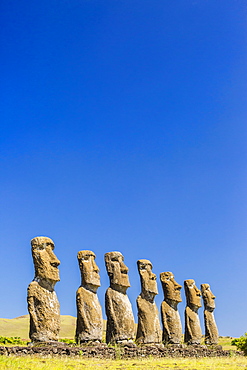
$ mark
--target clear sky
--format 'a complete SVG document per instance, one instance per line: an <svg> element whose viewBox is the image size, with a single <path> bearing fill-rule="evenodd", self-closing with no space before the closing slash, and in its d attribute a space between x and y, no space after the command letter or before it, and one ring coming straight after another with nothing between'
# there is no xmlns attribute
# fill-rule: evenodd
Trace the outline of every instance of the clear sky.
<svg viewBox="0 0 247 370"><path fill-rule="evenodd" d="M60 270L61 280L56 286L62 314L76 315L75 292L81 282L76 254L80 250L89 249L95 252L101 275L101 286L98 290L99 298L104 309L104 294L109 284L104 264L104 253L115 250L121 251L129 268L131 287L128 292L136 316L136 298L140 291L140 282L135 261L144 258L152 260L154 272L172 271L180 285L186 279L195 279L197 286L208 282L217 298L215 314L220 335L240 336L247 331L247 245L246 168L247 110L246 97L247 75L247 4L243 0L26 0L2 0L0 5L1 43L1 122L0 149L1 177L0 190L1 202L0 317L11 318L27 313L26 290L34 275L29 240L38 235L50 236L54 241L56 254L61 262ZM156 299L158 307L164 297L158 280L159 294ZM179 306L182 319L185 305L184 291L183 301ZM203 309L199 309L202 320Z"/></svg>

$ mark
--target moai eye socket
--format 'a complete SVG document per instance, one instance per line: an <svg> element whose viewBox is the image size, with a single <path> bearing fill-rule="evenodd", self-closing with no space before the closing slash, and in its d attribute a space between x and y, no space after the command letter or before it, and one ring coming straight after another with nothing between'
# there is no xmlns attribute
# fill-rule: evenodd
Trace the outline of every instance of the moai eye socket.
<svg viewBox="0 0 247 370"><path fill-rule="evenodd" d="M89 260L89 256L87 255L81 257L81 261L88 261Z"/></svg>
<svg viewBox="0 0 247 370"><path fill-rule="evenodd" d="M112 257L111 261L112 260L114 262L120 262L119 259L119 257Z"/></svg>
<svg viewBox="0 0 247 370"><path fill-rule="evenodd" d="M48 247L52 249L53 251L54 249L54 244L50 242L47 242L43 243L43 249L46 249Z"/></svg>
<svg viewBox="0 0 247 370"><path fill-rule="evenodd" d="M37 245L33 248L36 250L41 250L39 251L44 250L46 249L46 245L42 244L38 245Z"/></svg>

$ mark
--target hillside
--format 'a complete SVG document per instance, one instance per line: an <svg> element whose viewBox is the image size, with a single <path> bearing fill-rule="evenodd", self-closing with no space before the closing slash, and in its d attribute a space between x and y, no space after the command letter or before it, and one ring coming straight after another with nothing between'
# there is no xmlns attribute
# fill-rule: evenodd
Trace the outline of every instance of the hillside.
<svg viewBox="0 0 247 370"><path fill-rule="evenodd" d="M17 336L22 338L28 340L29 336L28 331L29 333L29 315L25 315L12 319L6 319L0 318L0 336L6 336L10 337L13 336ZM63 338L67 337L68 338L74 338L75 328L76 318L72 316L68 315L61 315L61 324L60 337Z"/></svg>

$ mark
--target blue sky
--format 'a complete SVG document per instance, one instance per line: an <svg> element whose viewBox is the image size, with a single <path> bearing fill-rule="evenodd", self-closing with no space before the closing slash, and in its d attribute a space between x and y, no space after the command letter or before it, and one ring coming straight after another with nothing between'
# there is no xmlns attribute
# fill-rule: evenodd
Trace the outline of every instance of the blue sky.
<svg viewBox="0 0 247 370"><path fill-rule="evenodd" d="M128 291L136 317L136 298L140 291L140 283L136 265L137 259L146 258L152 260L154 272L172 271L180 285L185 279L194 278L198 287L203 283L209 283L216 297L215 313L220 335L240 336L247 330L247 301L246 154L246 119L247 5L243 0L190 0L186 1L150 0L54 0L32 1L2 0L0 8L1 36L1 133L0 137L1 181L0 189L1 203L1 256L0 317L11 318L26 314L26 289L34 275L29 240L38 235L50 236L56 244L56 253L61 262L61 280L56 286L62 314L76 315L75 292L81 282L76 255L79 250L92 249L96 254L101 273L101 288L97 291L103 308L108 281L103 258L105 252L119 250L124 254L132 286ZM160 306L163 296L159 282L159 293L155 301ZM185 301L184 294L179 309L183 320ZM202 326L203 309L199 309Z"/></svg>

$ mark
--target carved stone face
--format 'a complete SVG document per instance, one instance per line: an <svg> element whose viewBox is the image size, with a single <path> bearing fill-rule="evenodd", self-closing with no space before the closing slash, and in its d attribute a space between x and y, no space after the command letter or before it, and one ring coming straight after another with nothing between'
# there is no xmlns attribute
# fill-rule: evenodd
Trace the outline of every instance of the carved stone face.
<svg viewBox="0 0 247 370"><path fill-rule="evenodd" d="M182 301L181 296L180 289L181 291L182 286L177 283L174 278L174 275L171 273L173 272L164 272L160 274L160 278L162 285L164 293L165 299L171 300L176 302L180 302Z"/></svg>
<svg viewBox="0 0 247 370"><path fill-rule="evenodd" d="M215 298L216 298L213 294L210 289L210 285L208 284L201 284L201 290L204 303L205 308L213 310L215 307Z"/></svg>
<svg viewBox="0 0 247 370"><path fill-rule="evenodd" d="M35 268L35 278L40 278L45 280L49 280L53 282L60 281L58 265L59 267L60 262L55 255L53 251L54 249L54 242L50 238L46 237L37 237L31 240L32 252Z"/></svg>
<svg viewBox="0 0 247 370"><path fill-rule="evenodd" d="M158 292L156 279L156 275L152 272L152 265L150 261L148 260L143 259L137 261L138 270L141 278L142 291L145 295L145 292L150 293L157 296Z"/></svg>
<svg viewBox="0 0 247 370"><path fill-rule="evenodd" d="M123 255L119 252L113 251L115 252L109 252L105 254L105 261L107 272L109 276L110 280L110 283L116 285L124 287L130 287L130 285L128 275L128 268L124 263L124 259Z"/></svg>
<svg viewBox="0 0 247 370"><path fill-rule="evenodd" d="M201 294L200 290L196 287L195 282L193 279L187 279L189 280L185 280L184 283L185 290L187 301L187 305L192 308L193 306L197 308L200 308L201 306Z"/></svg>
<svg viewBox="0 0 247 370"><path fill-rule="evenodd" d="M100 287L100 282L99 269L95 262L95 255L92 251L86 250L82 251L79 251L77 256L81 273L82 279L82 285L91 285L96 287Z"/></svg>

